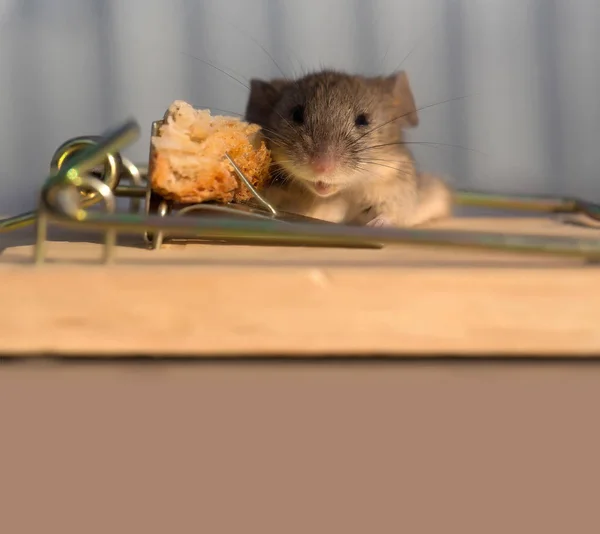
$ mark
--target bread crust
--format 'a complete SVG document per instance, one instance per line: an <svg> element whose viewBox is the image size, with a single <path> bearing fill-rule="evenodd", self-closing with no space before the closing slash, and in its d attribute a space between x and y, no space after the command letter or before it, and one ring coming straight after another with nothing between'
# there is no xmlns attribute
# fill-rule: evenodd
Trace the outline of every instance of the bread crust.
<svg viewBox="0 0 600 534"><path fill-rule="evenodd" d="M243 202L252 198L252 194L244 184L239 181L231 164L224 154L228 153L256 189L260 190L268 183L271 157L257 125L246 122L234 117L214 116L207 110L197 110L185 101L177 100L172 103L165 114L163 123L151 140L150 182L153 190L166 199L186 204L210 201L222 203Z"/></svg>

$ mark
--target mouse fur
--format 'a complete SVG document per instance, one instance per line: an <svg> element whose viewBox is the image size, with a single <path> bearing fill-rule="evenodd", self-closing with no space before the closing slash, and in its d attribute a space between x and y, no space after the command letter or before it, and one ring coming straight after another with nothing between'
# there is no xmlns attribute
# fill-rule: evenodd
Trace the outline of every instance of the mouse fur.
<svg viewBox="0 0 600 534"><path fill-rule="evenodd" d="M307 74L297 80L277 79L268 81L251 79L250 93L244 119L259 125L273 159L273 181L263 194L279 209L332 222L379 226L415 226L449 215L451 211L451 191L439 177L418 172L414 158L404 142L404 129L418 127L419 117L407 74L403 71L384 77L367 77L328 70Z"/></svg>

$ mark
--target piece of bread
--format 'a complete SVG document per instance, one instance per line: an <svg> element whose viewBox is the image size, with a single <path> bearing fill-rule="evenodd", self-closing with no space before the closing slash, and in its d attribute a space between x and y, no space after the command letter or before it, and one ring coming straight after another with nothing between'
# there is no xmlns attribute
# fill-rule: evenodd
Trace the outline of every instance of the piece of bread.
<svg viewBox="0 0 600 534"><path fill-rule="evenodd" d="M238 178L225 153L229 154L255 188L259 190L269 179L270 154L260 134L260 127L232 117L214 116L207 110L197 110L184 101L175 101L170 106L156 135L151 138L152 152L150 167L151 188L163 197L180 203L194 203L213 201L225 203L246 201L252 198L252 194Z"/></svg>

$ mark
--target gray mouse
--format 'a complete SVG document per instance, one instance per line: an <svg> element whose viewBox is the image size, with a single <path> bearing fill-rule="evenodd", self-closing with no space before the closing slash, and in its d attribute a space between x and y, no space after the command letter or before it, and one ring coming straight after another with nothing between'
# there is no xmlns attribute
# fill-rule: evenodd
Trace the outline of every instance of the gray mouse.
<svg viewBox="0 0 600 534"><path fill-rule="evenodd" d="M377 226L415 226L449 215L451 211L451 191L445 182L436 176L419 173L412 155L404 143L404 129L418 126L419 118L407 74L403 71L384 77L366 77L328 70L306 75L296 80L278 79L267 81L252 78L245 119L259 125L273 158L273 180L263 193L272 204L282 210L331 222Z"/></svg>

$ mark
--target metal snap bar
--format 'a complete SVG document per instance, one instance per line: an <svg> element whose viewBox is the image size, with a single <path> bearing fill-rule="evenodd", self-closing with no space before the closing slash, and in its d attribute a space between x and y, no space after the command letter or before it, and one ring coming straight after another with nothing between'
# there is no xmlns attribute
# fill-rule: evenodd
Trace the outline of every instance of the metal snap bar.
<svg viewBox="0 0 600 534"><path fill-rule="evenodd" d="M38 212L32 212L37 223L36 262L43 263L47 224L52 223L84 230L97 230L105 233L104 262L113 259L117 232L138 233L153 232L159 235L176 235L215 241L232 240L255 244L279 243L289 245L316 246L380 246L388 244L404 244L424 246L438 246L567 256L597 261L600 257L600 240L541 235L514 235L499 233L440 230L421 228L408 229L357 227L327 223L281 213L274 209L276 215L264 204L257 208L240 205L219 206L206 204L183 207L181 215L197 210L205 210L206 217L171 216L167 205L159 214L149 213L148 202L145 213L117 213L115 205L120 178L115 180L110 167L112 161L118 161L119 151L139 136L139 125L132 120L70 152L68 157L59 158L52 169L52 173L42 188ZM573 213L579 210L597 219L600 210L596 204L584 201L538 197L492 195L481 193L460 192L459 201L472 205L553 213ZM6 231L32 222L30 214L23 215L0 221L0 230ZM131 198L141 198L141 187L148 200L151 189L150 179L143 188L139 179L133 178ZM104 202L106 212L94 212L87 209L100 200ZM104 180L91 175L99 165L105 165ZM67 143L62 147L75 145Z"/></svg>

